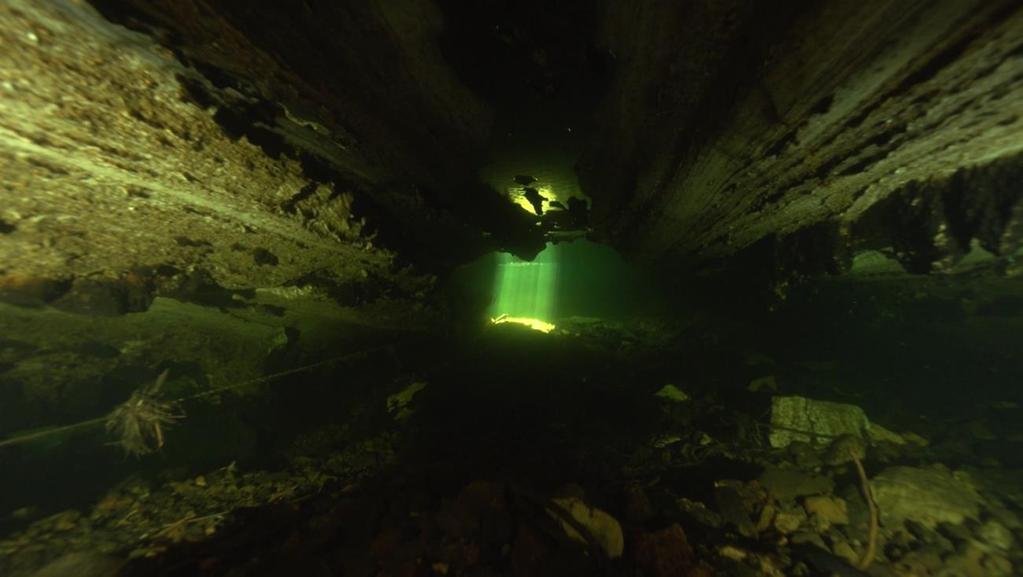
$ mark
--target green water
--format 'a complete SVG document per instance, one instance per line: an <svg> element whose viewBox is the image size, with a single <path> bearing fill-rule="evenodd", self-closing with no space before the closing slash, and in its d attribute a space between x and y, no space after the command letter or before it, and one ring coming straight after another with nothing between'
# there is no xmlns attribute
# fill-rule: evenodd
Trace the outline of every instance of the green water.
<svg viewBox="0 0 1023 577"><path fill-rule="evenodd" d="M494 256L497 262L494 283L494 294L489 313L493 319L503 315L536 319L547 321L553 317L556 309L558 281L560 262L558 251L552 247L542 251L534 261L528 262L507 253L500 253Z"/></svg>
<svg viewBox="0 0 1023 577"><path fill-rule="evenodd" d="M657 300L649 280L639 270L628 264L615 250L584 239L571 242L550 244L532 261L526 261L506 253L494 253L471 265L466 283L493 284L489 287L491 294L487 315L492 319L504 315L556 323L559 318L575 316L610 318L620 318L639 313L650 313ZM485 275L488 270L493 270L492 281Z"/></svg>

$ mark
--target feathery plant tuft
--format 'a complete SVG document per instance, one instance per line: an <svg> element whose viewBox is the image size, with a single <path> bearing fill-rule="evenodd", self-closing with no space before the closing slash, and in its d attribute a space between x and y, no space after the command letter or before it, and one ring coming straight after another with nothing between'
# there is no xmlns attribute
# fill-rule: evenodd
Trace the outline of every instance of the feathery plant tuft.
<svg viewBox="0 0 1023 577"><path fill-rule="evenodd" d="M164 370L153 384L140 387L129 399L115 408L106 418L105 425L106 431L116 438L113 444L119 445L128 456L140 457L159 450L165 445L164 428L170 426L185 416L177 408L176 403L158 400L159 392L167 378L169 370Z"/></svg>

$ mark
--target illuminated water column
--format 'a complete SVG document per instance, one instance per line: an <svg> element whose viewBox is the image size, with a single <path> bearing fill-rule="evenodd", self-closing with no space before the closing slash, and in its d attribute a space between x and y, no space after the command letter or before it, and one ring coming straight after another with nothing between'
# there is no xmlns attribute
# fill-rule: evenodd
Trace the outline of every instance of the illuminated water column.
<svg viewBox="0 0 1023 577"><path fill-rule="evenodd" d="M555 314L558 272L557 249L550 245L532 261L524 261L508 253L498 253L496 270L494 296L490 311L491 319L508 318L515 322L533 320L548 323L553 320Z"/></svg>

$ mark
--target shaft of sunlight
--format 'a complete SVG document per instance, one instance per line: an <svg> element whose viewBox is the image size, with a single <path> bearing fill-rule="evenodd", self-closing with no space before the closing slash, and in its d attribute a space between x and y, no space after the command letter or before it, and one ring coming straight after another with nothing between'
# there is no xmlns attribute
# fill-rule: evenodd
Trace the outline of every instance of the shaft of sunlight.
<svg viewBox="0 0 1023 577"><path fill-rule="evenodd" d="M513 322L534 328L541 327L551 327L543 332L548 332L554 328L550 322L555 313L558 273L557 251L550 245L532 261L525 261L508 253L498 253L494 289L494 298L489 312L492 323Z"/></svg>

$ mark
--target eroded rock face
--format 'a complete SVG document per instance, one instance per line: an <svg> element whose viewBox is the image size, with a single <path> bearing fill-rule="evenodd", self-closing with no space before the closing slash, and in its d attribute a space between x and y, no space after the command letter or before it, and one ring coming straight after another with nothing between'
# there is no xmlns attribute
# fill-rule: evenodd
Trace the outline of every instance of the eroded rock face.
<svg viewBox="0 0 1023 577"><path fill-rule="evenodd" d="M503 243L538 251L532 223L495 192L473 182L476 160L489 133L489 111L448 72L434 41L441 23L431 4L364 3L342 7L326 4L252 11L195 3L146 3L138 9L129 2L96 2L104 15L82 2L9 2L3 6L1 75L0 170L5 182L0 218L0 295L6 302L49 304L75 290L65 308L116 314L132 311L155 294L173 293L197 273L228 291L283 285L314 276L323 284L345 286L392 277L393 254L376 248L382 244L404 251L406 259L442 267ZM106 17L132 25L144 32L131 32ZM140 286L147 295L129 300Z"/></svg>
<svg viewBox="0 0 1023 577"><path fill-rule="evenodd" d="M123 241L127 210L203 234L173 236L195 256L219 259L214 276L241 287L247 258L273 264L280 278L302 274L288 267L323 268L315 253L373 229L412 258L449 265L493 245L532 255L539 245L528 218L476 179L493 127L492 106L465 87L441 49L445 15L433 2L313 2L248 9L240 3L96 0L105 17L148 34L137 35L109 25L84 5L10 3L9 51L3 95L10 108L4 172L18 173L15 191L43 181L111 189L111 193L60 200L66 209L48 215L38 196L0 214L0 237L60 238L77 263L89 268L86 248L103 241L93 229L104 228L107 242ZM611 2L577 25L593 30L612 79L579 171L583 191L592 197L597 235L641 257L680 268L753 250L752 260L774 259L780 267L814 273L845 273L858 253L878 249L912 273L950 270L975 245L998 258L1014 254L1023 239L1018 176L1023 165L1023 60L1019 56L1023 9L1010 0L924 3L830 0L810 8L738 0L635 7ZM31 242L21 248L27 260L63 267L63 259ZM231 242L260 252L242 255L207 249L233 227ZM75 214L93 214L91 233L76 230ZM166 218L185 205L192 216ZM290 242L303 256L288 256Z"/></svg>
<svg viewBox="0 0 1023 577"><path fill-rule="evenodd" d="M607 239L657 263L699 261L729 255L766 238L785 238L812 227L819 230L798 247L800 260L819 252L821 258L848 258L839 249L857 243L857 222L877 203L893 198L882 233L914 272L927 272L945 257L955 260L974 237L1002 255L1018 249L1018 186L989 195L991 179L977 173L1001 158L1019 166L1023 123L1023 59L1019 58L1023 11L1015 2L854 2L835 0L808 7L779 7L744 1L666 4L654 9L609 2L603 41L614 54L616 81L602 109L602 134L580 164L582 188L594 198L595 222ZM930 190L972 190L1001 200L963 203L953 194L944 205ZM826 268L818 263L790 262L790 266Z"/></svg>
<svg viewBox="0 0 1023 577"><path fill-rule="evenodd" d="M411 174L422 186L439 187L472 173L468 163L488 138L492 121L488 107L462 86L444 62L436 39L444 23L434 2L369 0L341 3L313 0L300 7L284 4L267 4L255 9L243 2L98 0L95 4L111 19L155 33L170 44L187 61L199 67L216 88L232 87L249 99L262 99L270 106L283 106L284 117L321 135L328 135L354 171L371 179ZM177 38L160 36L168 31Z"/></svg>
<svg viewBox="0 0 1023 577"><path fill-rule="evenodd" d="M426 326L433 312L424 303L434 278L396 264L394 252L380 248L354 204L359 181L311 170L300 157L273 151L252 134L232 131L219 102L202 101L197 85L204 78L152 38L111 23L83 1L13 1L0 4L0 166L0 386L2 434L66 419L91 419L106 413L155 366L176 364L171 374L180 378L190 364L200 386L261 376L273 364L294 365L299 347L309 344L308 357L332 355L345 346L360 347L367 333ZM245 94L234 90L233 98L252 103ZM355 163L358 155L337 157Z"/></svg>
<svg viewBox="0 0 1023 577"><path fill-rule="evenodd" d="M0 238L0 291L15 302L28 291L29 300L52 301L68 290L81 289L66 308L112 312L136 311L152 298L143 296L128 304L127 292L151 292L154 279L202 269L215 284L235 290L280 285L322 269L339 279L388 274L393 257L359 236L359 226L343 202L307 212L282 210L300 191L321 186L307 176L298 162L285 157L273 158L244 138L232 139L215 120L213 111L193 103L181 79L186 72L171 54L148 38L112 25L82 3L5 2L0 38L7 49L0 56L3 79L0 91L0 172L4 177L2 217L6 231ZM52 279L66 284L39 291Z"/></svg>
<svg viewBox="0 0 1023 577"><path fill-rule="evenodd" d="M302 5L268 4L252 10L249 4L200 0L174 1L98 0L94 3L112 20L152 35L191 68L185 82L192 99L217 107L217 121L232 134L243 135L274 156L282 154L300 159L307 174L335 182L337 194L353 194L362 216L367 216L389 245L421 263L447 265L473 257L494 244L528 255L539 251L531 222L500 194L477 181L476 169L483 161L493 122L490 107L464 86L441 55L439 40L444 20L434 2L365 0L341 3L317 0ZM281 207L306 202L307 190L297 191Z"/></svg>

